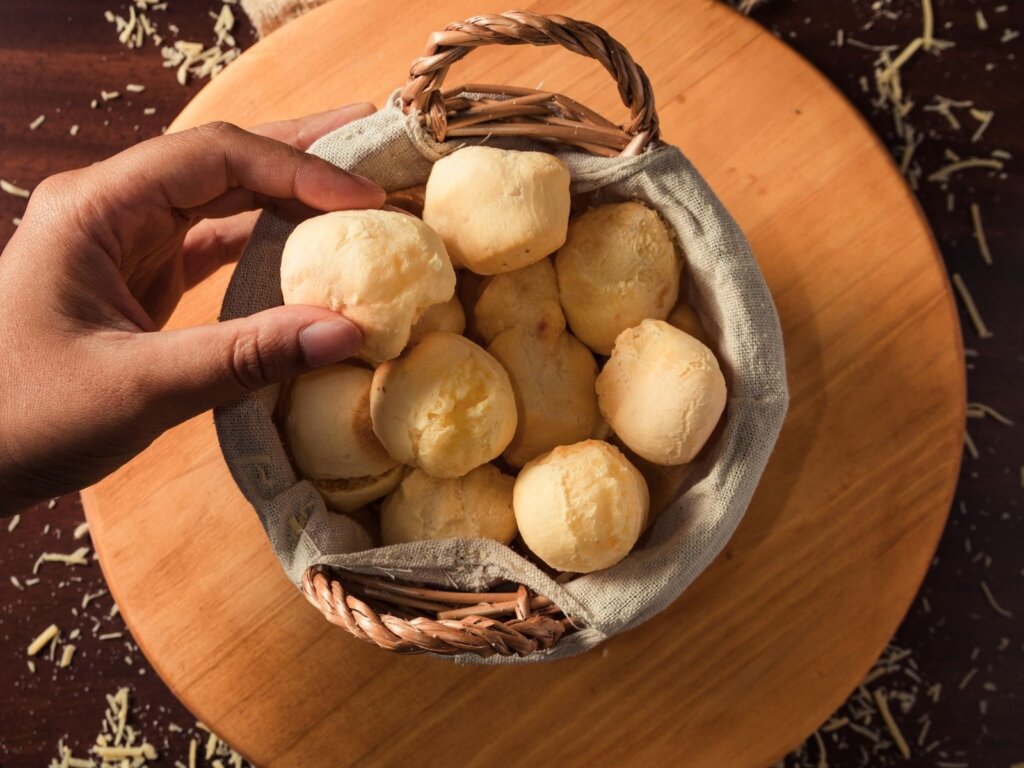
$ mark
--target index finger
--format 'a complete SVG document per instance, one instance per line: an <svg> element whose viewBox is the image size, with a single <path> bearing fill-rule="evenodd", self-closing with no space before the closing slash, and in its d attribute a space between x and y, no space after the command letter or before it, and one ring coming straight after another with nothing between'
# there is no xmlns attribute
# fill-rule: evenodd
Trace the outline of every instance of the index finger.
<svg viewBox="0 0 1024 768"><path fill-rule="evenodd" d="M91 167L89 175L99 183L93 185L97 197L127 209L148 205L189 211L197 209L229 192L239 211L260 207L269 199L296 200L314 209L324 211L358 208L379 208L385 201L385 192L371 181L338 168L327 161L270 138L245 131L229 123L217 122L148 140ZM238 194L235 190L244 190L251 194ZM117 179L118 184L109 184L111 178Z"/></svg>

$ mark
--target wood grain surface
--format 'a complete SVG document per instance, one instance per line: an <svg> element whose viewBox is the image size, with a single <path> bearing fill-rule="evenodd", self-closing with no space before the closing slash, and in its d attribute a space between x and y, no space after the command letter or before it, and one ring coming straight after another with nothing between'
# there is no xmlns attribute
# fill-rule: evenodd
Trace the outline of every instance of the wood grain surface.
<svg viewBox="0 0 1024 768"><path fill-rule="evenodd" d="M83 495L106 579L137 640L165 681L196 714L260 765L443 764L531 764L562 754L588 766L669 760L686 744L687 765L762 765L780 757L823 720L854 687L894 631L919 585L945 522L959 465L965 390L959 327L944 271L920 211L876 137L823 77L757 26L706 0L625 6L611 2L561 3L558 11L600 23L627 45L654 81L666 139L683 146L748 233L778 305L786 340L792 396L791 415L749 513L723 556L663 615L585 656L551 665L495 669L462 668L431 658L397 658L358 643L324 622L288 584L220 459L208 414L173 430L119 473ZM416 24L394 25L369 48L364 41L389 21L377 3L338 0L259 43L183 110L176 127L222 118L245 125L360 99L383 101L431 29L481 10L479 4L450 1L415 7ZM564 91L614 118L615 95L597 66L563 52L499 49L471 56L452 80L512 82ZM227 275L225 270L186 296L171 323L176 327L214 320ZM530 3L529 10L553 11L552 3Z"/></svg>

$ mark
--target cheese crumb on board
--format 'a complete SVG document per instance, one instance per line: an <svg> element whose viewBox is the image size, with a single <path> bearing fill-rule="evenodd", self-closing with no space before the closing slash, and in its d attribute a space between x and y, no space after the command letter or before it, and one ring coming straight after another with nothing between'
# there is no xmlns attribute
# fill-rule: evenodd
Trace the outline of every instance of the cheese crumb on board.
<svg viewBox="0 0 1024 768"><path fill-rule="evenodd" d="M79 540L85 537L89 532L89 526L87 522L82 522L74 529L73 536L74 540Z"/></svg>
<svg viewBox="0 0 1024 768"><path fill-rule="evenodd" d="M0 190L10 195L28 199L30 196L30 191L26 189L17 186L3 179L0 179Z"/></svg>
<svg viewBox="0 0 1024 768"><path fill-rule="evenodd" d="M20 514L15 514L10 520L7 527L8 533L12 532L16 529L20 522L21 517Z"/></svg>
<svg viewBox="0 0 1024 768"><path fill-rule="evenodd" d="M30 130L35 130L41 126L46 119L44 114L40 114L31 122L29 126Z"/></svg>
<svg viewBox="0 0 1024 768"><path fill-rule="evenodd" d="M992 338L993 334L986 326L967 287L959 273L954 273L951 277L954 286L980 338Z"/></svg>
<svg viewBox="0 0 1024 768"><path fill-rule="evenodd" d="M120 632L112 632L99 635L98 640L105 641L119 639L124 635Z"/></svg>
<svg viewBox="0 0 1024 768"><path fill-rule="evenodd" d="M144 115L154 115L156 112L156 108L152 107L148 107L143 110Z"/></svg>
<svg viewBox="0 0 1024 768"><path fill-rule="evenodd" d="M141 84L130 83L125 86L125 91L132 93L141 93L146 90L146 86Z"/></svg>
<svg viewBox="0 0 1024 768"><path fill-rule="evenodd" d="M74 137L78 135L80 128L79 124L73 124L69 129L69 134Z"/></svg>
<svg viewBox="0 0 1024 768"><path fill-rule="evenodd" d="M13 586L19 590L24 592L25 588L21 583L15 575L10 576L10 580Z"/></svg>
<svg viewBox="0 0 1024 768"><path fill-rule="evenodd" d="M115 100L120 98L120 93L117 91L100 91L100 99L104 102Z"/></svg>
<svg viewBox="0 0 1024 768"><path fill-rule="evenodd" d="M976 9L976 22L977 28L981 31L986 31L989 27L986 19L981 9Z"/></svg>
<svg viewBox="0 0 1024 768"><path fill-rule="evenodd" d="M52 641L58 637L60 632L56 624L52 624L36 637L28 647L27 652L29 656L35 656Z"/></svg>

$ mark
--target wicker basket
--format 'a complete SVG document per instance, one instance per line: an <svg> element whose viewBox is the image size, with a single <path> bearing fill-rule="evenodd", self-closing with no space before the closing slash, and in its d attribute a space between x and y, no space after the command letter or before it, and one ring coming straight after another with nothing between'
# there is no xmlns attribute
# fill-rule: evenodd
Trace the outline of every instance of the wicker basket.
<svg viewBox="0 0 1024 768"><path fill-rule="evenodd" d="M493 135L524 136L557 146L570 146L603 156L637 155L659 138L658 123L650 81L623 46L598 26L557 15L547 16L517 11L457 21L429 37L425 54L412 62L409 80L400 96L406 113L418 113L422 124L439 140ZM523 656L551 648L575 628L573 621L546 597L531 594L523 585L509 585L507 590L484 593L453 592L392 581L314 565L303 574L303 592L329 621L344 628L358 638L397 653L474 654L485 657L495 654ZM586 107L561 94L525 88L470 84L441 90L449 67L476 47L491 45L560 45L574 52L598 60L616 81L620 97L630 111L630 121L619 127Z"/></svg>

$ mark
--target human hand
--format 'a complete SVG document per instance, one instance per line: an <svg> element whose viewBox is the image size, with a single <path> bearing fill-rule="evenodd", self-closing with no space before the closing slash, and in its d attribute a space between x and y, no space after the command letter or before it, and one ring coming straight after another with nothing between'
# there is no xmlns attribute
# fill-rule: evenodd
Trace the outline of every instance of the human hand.
<svg viewBox="0 0 1024 768"><path fill-rule="evenodd" d="M21 225L0 256L0 514L93 483L136 455L166 429L197 414L259 388L352 355L362 342L358 329L338 313L307 306L282 306L242 319L189 329L160 331L184 291L241 254L260 207L294 220L323 211L381 207L386 196L377 186L302 151L323 133L374 111L371 105L356 105L302 119L264 125L250 133L228 124L213 124L149 140L94 166L53 176L35 188Z"/></svg>

